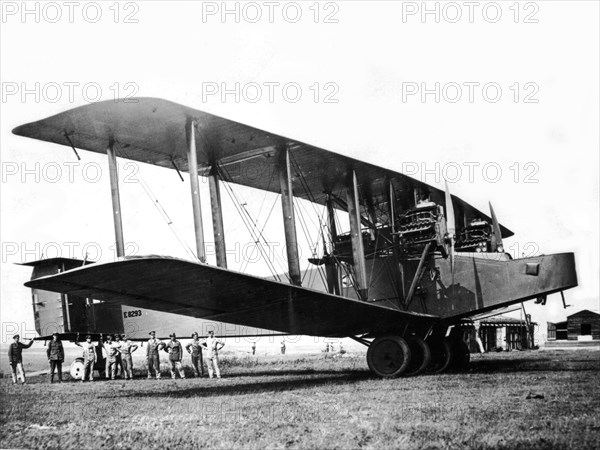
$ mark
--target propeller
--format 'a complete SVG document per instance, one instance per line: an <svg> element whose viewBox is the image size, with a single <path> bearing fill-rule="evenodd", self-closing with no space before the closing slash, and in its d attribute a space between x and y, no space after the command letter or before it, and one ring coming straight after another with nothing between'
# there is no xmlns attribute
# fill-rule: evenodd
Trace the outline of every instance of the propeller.
<svg viewBox="0 0 600 450"><path fill-rule="evenodd" d="M499 222L498 221L491 203L490 201L489 203L490 212L492 220L492 231L491 250L494 252L504 252L504 250Z"/></svg>
<svg viewBox="0 0 600 450"><path fill-rule="evenodd" d="M456 227L454 211L452 200L447 181L445 181L445 192L446 218L447 230L448 238L450 241L450 249L449 254L451 265L452 276L454 276L454 251L455 239Z"/></svg>

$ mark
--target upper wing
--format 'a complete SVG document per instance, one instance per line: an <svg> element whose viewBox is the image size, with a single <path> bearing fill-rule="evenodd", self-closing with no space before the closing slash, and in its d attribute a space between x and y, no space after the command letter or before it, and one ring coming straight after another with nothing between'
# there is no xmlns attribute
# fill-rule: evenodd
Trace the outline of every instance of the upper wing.
<svg viewBox="0 0 600 450"><path fill-rule="evenodd" d="M190 119L197 122L202 142L198 156L201 173L207 173L213 160L221 166L226 176L226 181L279 193L280 187L276 175L278 171L276 153L279 146L288 146L295 171L292 181L294 196L323 204L327 193L339 194L343 199L348 175L354 170L363 195L371 199L384 198L388 188L388 182L392 182L398 199L408 207L414 206L413 192L415 187L429 191L432 201L444 205L444 192L405 175L281 136L168 101L154 98L138 98L115 101L105 101L76 108L43 120L19 126L13 130L14 134L70 146L69 139L75 147L104 154L110 139L117 143L117 156L164 167L173 167L173 162L181 170L188 171L186 154L187 150L186 125ZM457 197L452 196L456 216L468 221L477 218L491 220L488 216ZM506 238L514 234L501 225L502 238Z"/></svg>
<svg viewBox="0 0 600 450"><path fill-rule="evenodd" d="M346 298L235 272L204 264L171 258L159 257L134 257L115 262L95 264L32 280L26 283L28 287L52 291L178 314L295 334L322 336L348 336L371 332L381 333L398 331L407 318L413 321L436 321L439 317L403 311L381 305Z"/></svg>

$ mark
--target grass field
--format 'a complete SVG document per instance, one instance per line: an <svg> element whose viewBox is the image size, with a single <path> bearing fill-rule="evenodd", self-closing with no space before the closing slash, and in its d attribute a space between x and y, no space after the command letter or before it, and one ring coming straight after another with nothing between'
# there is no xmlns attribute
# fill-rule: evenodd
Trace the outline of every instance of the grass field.
<svg viewBox="0 0 600 450"><path fill-rule="evenodd" d="M1 379L1 448L282 448L286 447L315 448L567 448L590 449L600 447L600 351L573 351L518 352L475 355L467 373L387 380L372 378L362 355L335 358L330 355L285 356L230 358L224 361L224 379L101 381L85 384L73 381L49 385L46 377L32 377L27 385L12 385L10 379ZM544 398L527 398L530 392Z"/></svg>

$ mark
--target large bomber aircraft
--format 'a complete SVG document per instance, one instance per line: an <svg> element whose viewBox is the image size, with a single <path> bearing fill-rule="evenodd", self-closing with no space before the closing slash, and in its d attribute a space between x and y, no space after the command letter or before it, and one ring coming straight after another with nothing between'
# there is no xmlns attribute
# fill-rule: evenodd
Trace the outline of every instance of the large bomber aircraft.
<svg viewBox="0 0 600 450"><path fill-rule="evenodd" d="M254 335L277 333L329 337L349 337L367 346L367 363L373 373L384 378L464 368L470 356L457 325L469 318L534 299L543 303L547 295L578 286L573 252L514 259L504 251L503 239L514 234L498 222L491 205L489 216L455 196L403 174L155 97L116 102L108 101L83 106L13 129L14 134L108 155L117 256L117 261L91 264L70 263L60 269L42 270L43 262L37 264L38 271L26 285L36 292L55 292L97 304L111 305L127 316L128 311L155 311L239 326L233 334ZM163 256L125 256L117 168L117 156L190 174L197 260L186 260ZM220 190L222 184L237 184L281 194L287 257L287 282L228 270ZM323 238L322 253L308 259L325 279L322 290L302 282L296 229L298 210L293 206L298 197L321 206L326 218L320 232ZM208 177L217 266L207 264L199 193L199 176ZM257 162L270 176L248 177L242 167ZM339 214L347 214L350 232L342 232L336 220Z"/></svg>

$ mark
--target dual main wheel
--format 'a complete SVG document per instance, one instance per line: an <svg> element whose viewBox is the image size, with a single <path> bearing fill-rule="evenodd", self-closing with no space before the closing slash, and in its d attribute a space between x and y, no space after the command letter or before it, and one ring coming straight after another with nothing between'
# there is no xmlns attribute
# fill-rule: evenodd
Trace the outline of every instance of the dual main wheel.
<svg viewBox="0 0 600 450"><path fill-rule="evenodd" d="M367 362L371 371L382 378L394 378L400 376L415 376L425 372L435 374L446 372L452 370L464 370L469 363L470 355L468 348L462 340L448 339L429 340L426 342L416 336L411 336L406 339L399 336L391 335L376 338L370 345L367 354Z"/></svg>
<svg viewBox="0 0 600 450"><path fill-rule="evenodd" d="M411 357L410 349L406 341L402 337L391 335L376 338L369 346L367 353L367 362L371 371L377 375L384 378L392 378L400 376L405 372L409 365Z"/></svg>
<svg viewBox="0 0 600 450"><path fill-rule="evenodd" d="M431 363L427 369L427 373L436 374L452 371L461 371L467 368L470 361L470 354L469 349L465 342L460 339L454 338L445 338L441 339L434 339L428 342L431 349L432 357Z"/></svg>
<svg viewBox="0 0 600 450"><path fill-rule="evenodd" d="M367 352L367 362L371 371L377 375L386 378L394 378L402 375L411 376L417 375L424 372L430 361L431 356L428 345L421 338L414 336L405 339L398 336L391 335L377 338L371 343Z"/></svg>

